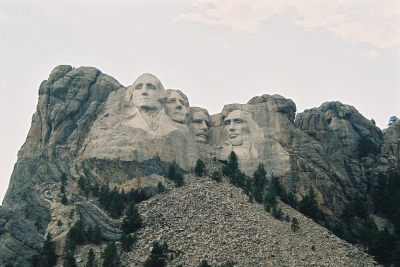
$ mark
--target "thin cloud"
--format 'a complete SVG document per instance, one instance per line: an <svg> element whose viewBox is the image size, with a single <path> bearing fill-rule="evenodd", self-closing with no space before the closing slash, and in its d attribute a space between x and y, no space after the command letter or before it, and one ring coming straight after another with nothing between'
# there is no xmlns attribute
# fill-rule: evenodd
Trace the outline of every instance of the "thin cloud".
<svg viewBox="0 0 400 267"><path fill-rule="evenodd" d="M259 32L262 28L262 24L277 17L286 15L291 21L309 31L325 31L350 43L366 43L380 49L398 49L400 42L400 2L395 0L368 1L364 0L327 1L319 0L295 1L283 0L279 1L265 0L195 0L194 5L197 11L181 14L174 21L198 22L215 26L228 27L242 34L253 34Z"/></svg>

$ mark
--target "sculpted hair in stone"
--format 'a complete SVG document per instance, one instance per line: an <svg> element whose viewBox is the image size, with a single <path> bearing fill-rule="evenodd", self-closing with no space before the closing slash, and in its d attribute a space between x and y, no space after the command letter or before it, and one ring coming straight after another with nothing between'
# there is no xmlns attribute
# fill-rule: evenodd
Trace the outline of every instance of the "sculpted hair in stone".
<svg viewBox="0 0 400 267"><path fill-rule="evenodd" d="M208 117L210 116L207 110L203 108L199 107L190 107L190 119L192 118L194 113L197 112L201 112L205 113Z"/></svg>
<svg viewBox="0 0 400 267"><path fill-rule="evenodd" d="M126 93L125 102L128 103L132 102L133 90L136 85L141 79L148 78L153 78L156 82L157 90L161 90L163 92L162 97L159 98L159 101L164 104L166 99L165 92L164 88L161 82L157 77L152 74L148 73L144 73L137 78L131 86L126 87Z"/></svg>
<svg viewBox="0 0 400 267"><path fill-rule="evenodd" d="M184 105L188 107L189 107L189 102L188 98L182 91L173 89L166 89L164 95L166 96L163 98L167 99L170 95L171 93L175 92L179 94L184 100L185 101Z"/></svg>

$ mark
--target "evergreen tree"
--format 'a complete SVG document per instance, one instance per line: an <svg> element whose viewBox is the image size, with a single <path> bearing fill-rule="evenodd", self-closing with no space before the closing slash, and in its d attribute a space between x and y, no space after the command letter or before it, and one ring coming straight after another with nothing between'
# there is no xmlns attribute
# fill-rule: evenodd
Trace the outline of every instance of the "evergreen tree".
<svg viewBox="0 0 400 267"><path fill-rule="evenodd" d="M95 267L95 257L94 252L92 248L91 247L88 254L88 258L87 261L85 265L85 267Z"/></svg>
<svg viewBox="0 0 400 267"><path fill-rule="evenodd" d="M359 158L367 157L369 153L376 154L376 152L378 152L372 137L371 135L364 135L360 137L357 142L357 146L358 150Z"/></svg>
<svg viewBox="0 0 400 267"><path fill-rule="evenodd" d="M90 224L89 225L86 231L86 236L88 243L92 243L93 242L93 238L94 230Z"/></svg>
<svg viewBox="0 0 400 267"><path fill-rule="evenodd" d="M120 241L122 245L124 251L129 251L131 250L134 243L137 239L136 233L135 233L132 235L128 235L124 233L120 236Z"/></svg>
<svg viewBox="0 0 400 267"><path fill-rule="evenodd" d="M94 229L93 233L92 242L98 245L101 243L102 237L102 232L100 226L97 224Z"/></svg>
<svg viewBox="0 0 400 267"><path fill-rule="evenodd" d="M394 267L400 267L400 242L397 242L397 243L394 250L393 251L392 255Z"/></svg>
<svg viewBox="0 0 400 267"><path fill-rule="evenodd" d="M65 194L65 192L62 197L61 202L63 205L67 205L68 204L68 200Z"/></svg>
<svg viewBox="0 0 400 267"><path fill-rule="evenodd" d="M73 253L69 251L68 250L63 258L63 267L77 267L76 259L75 258Z"/></svg>
<svg viewBox="0 0 400 267"><path fill-rule="evenodd" d="M61 178L61 183L62 185L66 185L67 181L67 177L66 173L62 173Z"/></svg>
<svg viewBox="0 0 400 267"><path fill-rule="evenodd" d="M92 193L93 197L99 197L99 191L100 189L98 184L96 182L93 187L90 189L92 189Z"/></svg>
<svg viewBox="0 0 400 267"><path fill-rule="evenodd" d="M318 203L316 199L316 196L312 187L310 187L310 189L307 195L300 201L299 206L299 210L304 214L310 217L315 220L318 216L319 214Z"/></svg>
<svg viewBox="0 0 400 267"><path fill-rule="evenodd" d="M205 166L204 162L200 159L198 159L196 163L195 170L195 174L198 176L203 176L204 173L205 175Z"/></svg>
<svg viewBox="0 0 400 267"><path fill-rule="evenodd" d="M393 238L387 228L385 226L384 230L378 232L377 237L372 240L371 245L369 249L370 254L374 255L376 258L376 260L385 265L389 265L391 260L392 252L394 248L395 244Z"/></svg>
<svg viewBox="0 0 400 267"><path fill-rule="evenodd" d="M253 175L253 190L254 198L256 202L261 203L263 202L263 195L265 186L267 181L266 178L266 172L263 164L261 163L260 163L257 168Z"/></svg>
<svg viewBox="0 0 400 267"><path fill-rule="evenodd" d="M390 127L391 126L399 119L395 116L391 116L389 120L388 126Z"/></svg>
<svg viewBox="0 0 400 267"><path fill-rule="evenodd" d="M210 266L206 260L202 260L199 266L200 267L211 267L211 264Z"/></svg>
<svg viewBox="0 0 400 267"><path fill-rule="evenodd" d="M264 200L264 204L267 211L269 211L270 208L276 207L277 203L276 192L276 190L275 186L271 185L270 186L266 194L265 195Z"/></svg>
<svg viewBox="0 0 400 267"><path fill-rule="evenodd" d="M234 151L231 151L231 152L228 158L228 166L233 172L239 169L238 160L238 158Z"/></svg>
<svg viewBox="0 0 400 267"><path fill-rule="evenodd" d="M283 213L281 208L278 208L278 209L275 207L273 207L272 213L273 217L279 220L281 220L282 219L284 214Z"/></svg>
<svg viewBox="0 0 400 267"><path fill-rule="evenodd" d="M117 248L114 242L109 242L104 250L101 255L103 262L102 267L115 267L120 265L120 259L118 253Z"/></svg>
<svg viewBox="0 0 400 267"><path fill-rule="evenodd" d="M174 175L175 177L176 170L174 165L170 165L170 166L168 174L168 178L172 180L174 180Z"/></svg>
<svg viewBox="0 0 400 267"><path fill-rule="evenodd" d="M144 267L164 267L166 263L166 258L167 258L166 254L168 251L168 246L165 242L162 246L157 242L153 242L153 247L149 256L144 265Z"/></svg>
<svg viewBox="0 0 400 267"><path fill-rule="evenodd" d="M86 238L85 226L82 220L78 220L73 227L71 227L69 234L69 236L75 243L77 245L83 244L85 242Z"/></svg>
<svg viewBox="0 0 400 267"><path fill-rule="evenodd" d="M158 193L162 193L166 191L166 189L164 185L160 182L159 182L157 186L157 189Z"/></svg>
<svg viewBox="0 0 400 267"><path fill-rule="evenodd" d="M221 177L221 173L218 171L214 171L212 174L211 178L213 178L211 179L217 182L221 182L222 178Z"/></svg>
<svg viewBox="0 0 400 267"><path fill-rule="evenodd" d="M57 256L55 250L55 244L50 233L48 233L41 249L40 252L37 265L39 267L53 267L57 262Z"/></svg>
<svg viewBox="0 0 400 267"><path fill-rule="evenodd" d="M292 220L291 224L291 228L293 232L297 232L299 229L299 223L297 219L298 218L293 217Z"/></svg>
<svg viewBox="0 0 400 267"><path fill-rule="evenodd" d="M182 174L180 173L175 173L174 178L174 180L176 187L180 187L184 185L185 181L184 183L184 178Z"/></svg>
<svg viewBox="0 0 400 267"><path fill-rule="evenodd" d="M85 180L81 175L78 181L78 185L80 189L84 191L85 189Z"/></svg>
<svg viewBox="0 0 400 267"><path fill-rule="evenodd" d="M123 232L127 234L132 233L139 229L141 227L142 223L142 219L135 205L135 201L132 201L129 205L128 210L127 208L126 214L121 225L121 228Z"/></svg>
<svg viewBox="0 0 400 267"><path fill-rule="evenodd" d="M99 200L100 204L104 209L108 210L109 205L111 201L110 194L110 189L108 184L104 185L102 185L100 189L99 196Z"/></svg>

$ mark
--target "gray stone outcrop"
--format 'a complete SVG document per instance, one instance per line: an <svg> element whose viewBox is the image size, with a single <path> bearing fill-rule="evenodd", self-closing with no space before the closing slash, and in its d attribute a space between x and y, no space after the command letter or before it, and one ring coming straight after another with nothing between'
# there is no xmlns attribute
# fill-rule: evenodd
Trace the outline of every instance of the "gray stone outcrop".
<svg viewBox="0 0 400 267"><path fill-rule="evenodd" d="M113 78L92 67L73 68L64 64L56 67L40 86L38 103L27 138L20 150L3 204L0 208L0 265L10 260L22 266L27 266L29 258L38 251L45 234L49 232L54 235L60 254L64 249L69 229L77 220L79 216L92 225L97 221L103 230L105 240L116 240L120 221L110 218L106 212L100 209L95 200L87 201L77 186L77 180L82 176L88 184L108 184L127 191L132 188L143 190L150 196L155 194L158 182L167 183L165 176L172 164L180 173L186 173L194 169L196 160L200 158L209 165L215 160L226 160L233 150L239 156L239 166L247 175L251 175L260 163L264 164L268 178L278 176L284 186L301 199L312 186L316 193L320 207L324 212L333 216L339 215L344 204L357 194L369 200L376 173L399 169L400 125L399 120L383 132L351 106L337 102L327 102L318 107L296 114L296 106L294 102L279 95L264 95L254 97L245 104L226 104L219 114L209 115L206 109L189 106L189 99L179 90L165 90L161 82L152 74L143 74L126 88ZM237 259L249 266L259 260L280 264L299 261L287 251L280 250L273 253L274 257L268 259L261 255L250 259ZM358 140L364 136L369 136L377 149L366 157L360 159ZM66 194L69 202L67 206L61 205L60 178L63 172L67 174ZM188 252L192 250L174 236L189 229L190 219L181 221L183 231L175 229L171 241L176 242ZM266 237L284 225L271 223L271 230L257 219L255 223ZM151 217L147 210L165 209L162 202L157 208L152 200L142 205L141 210L149 221ZM229 238L245 247L250 244L246 237L232 234ZM252 214L235 215L236 220L228 223L233 227L241 227L243 218ZM199 235L198 242L199 250L207 254L210 249ZM210 210L231 209L226 200L223 206L208 206ZM197 196L194 190L202 185L194 183L189 195ZM157 196L153 200L173 201L166 196ZM149 233L158 235L162 239L168 237L148 228ZM232 204L252 208L239 201ZM259 239L249 239L258 244L265 244ZM273 247L267 246L268 252L272 256ZM190 263L196 258L185 258L185 262ZM222 250L229 249L227 245L221 243ZM168 220L173 220L174 215L168 214ZM146 247L150 241L142 241ZM307 258L317 259L313 256L303 256ZM301 248L296 248L302 256ZM288 258L280 258L281 254Z"/></svg>

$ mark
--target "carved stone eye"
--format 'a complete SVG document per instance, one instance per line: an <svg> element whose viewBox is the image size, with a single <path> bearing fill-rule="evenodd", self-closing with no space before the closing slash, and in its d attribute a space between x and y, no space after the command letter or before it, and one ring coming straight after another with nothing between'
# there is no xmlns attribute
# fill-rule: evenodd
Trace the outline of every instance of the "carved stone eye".
<svg viewBox="0 0 400 267"><path fill-rule="evenodd" d="M147 84L147 86L149 89L156 90L156 87L152 84Z"/></svg>
<svg viewBox="0 0 400 267"><path fill-rule="evenodd" d="M143 88L143 84L139 84L135 86L135 90L139 90Z"/></svg>

